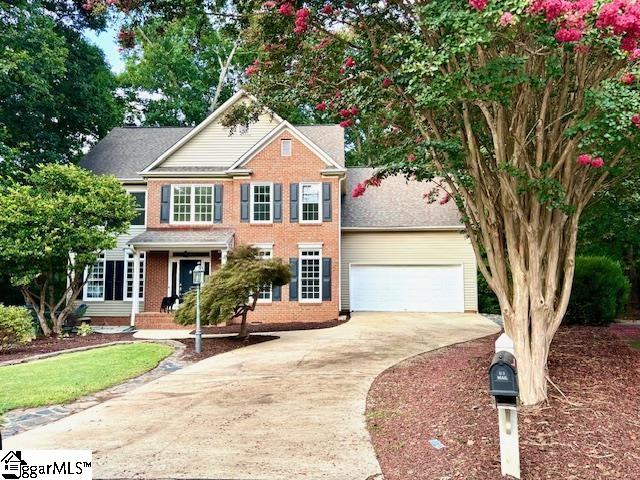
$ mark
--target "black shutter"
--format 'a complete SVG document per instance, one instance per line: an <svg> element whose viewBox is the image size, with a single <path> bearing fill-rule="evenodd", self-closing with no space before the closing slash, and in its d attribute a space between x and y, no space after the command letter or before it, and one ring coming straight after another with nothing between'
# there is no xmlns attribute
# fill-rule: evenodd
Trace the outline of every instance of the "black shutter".
<svg viewBox="0 0 640 480"><path fill-rule="evenodd" d="M322 187L323 216L323 221L331 221L332 217L332 212L331 208L332 204L331 199L331 182L323 182Z"/></svg>
<svg viewBox="0 0 640 480"><path fill-rule="evenodd" d="M275 284L272 288L272 301L281 301L281 286L275 286Z"/></svg>
<svg viewBox="0 0 640 480"><path fill-rule="evenodd" d="M249 204L250 190L250 183L243 183L240 185L241 189L241 199L240 218L241 222L249 222L250 210Z"/></svg>
<svg viewBox="0 0 640 480"><path fill-rule="evenodd" d="M273 221L277 223L282 222L282 184L277 182L274 186L274 190L273 194L274 198L274 206Z"/></svg>
<svg viewBox="0 0 640 480"><path fill-rule="evenodd" d="M289 301L298 301L298 266L299 258L290 258L289 262L291 271L291 280L289 284Z"/></svg>
<svg viewBox="0 0 640 480"><path fill-rule="evenodd" d="M222 219L223 213L222 214L223 202L223 185L214 185L214 223L222 223Z"/></svg>
<svg viewBox="0 0 640 480"><path fill-rule="evenodd" d="M322 260L322 301L331 301L331 257L324 257Z"/></svg>
<svg viewBox="0 0 640 480"><path fill-rule="evenodd" d="M113 299L116 300L123 300L124 286L125 269L124 268L125 264L123 260L115 262L114 292Z"/></svg>
<svg viewBox="0 0 640 480"><path fill-rule="evenodd" d="M114 300L114 287L115 261L106 261L105 274L105 285L104 300Z"/></svg>
<svg viewBox="0 0 640 480"><path fill-rule="evenodd" d="M299 221L298 217L299 209L298 205L299 189L299 184L295 183L290 184L290 222L294 223Z"/></svg>
<svg viewBox="0 0 640 480"><path fill-rule="evenodd" d="M171 185L161 185L161 197L160 220L161 223L169 223L170 215L170 203L171 189Z"/></svg>

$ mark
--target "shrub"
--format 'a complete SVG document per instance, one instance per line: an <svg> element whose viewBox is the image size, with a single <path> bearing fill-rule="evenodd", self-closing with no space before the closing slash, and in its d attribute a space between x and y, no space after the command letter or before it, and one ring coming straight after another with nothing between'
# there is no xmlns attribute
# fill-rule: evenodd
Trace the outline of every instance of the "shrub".
<svg viewBox="0 0 640 480"><path fill-rule="evenodd" d="M500 314L501 312L498 300L495 294L488 285L482 273L478 272L478 307L480 313L491 314Z"/></svg>
<svg viewBox="0 0 640 480"><path fill-rule="evenodd" d="M93 328L89 324L85 323L83 323L79 326L78 326L76 334L82 337L93 334L94 332Z"/></svg>
<svg viewBox="0 0 640 480"><path fill-rule="evenodd" d="M569 324L600 325L611 322L624 311L629 298L630 284L619 263L606 257L590 256L577 256L574 280L569 305L564 321Z"/></svg>
<svg viewBox="0 0 640 480"><path fill-rule="evenodd" d="M5 306L0 303L0 350L6 350L15 346L25 344L31 341L34 337L34 333L32 323L32 318L28 310L24 307L10 306Z"/></svg>

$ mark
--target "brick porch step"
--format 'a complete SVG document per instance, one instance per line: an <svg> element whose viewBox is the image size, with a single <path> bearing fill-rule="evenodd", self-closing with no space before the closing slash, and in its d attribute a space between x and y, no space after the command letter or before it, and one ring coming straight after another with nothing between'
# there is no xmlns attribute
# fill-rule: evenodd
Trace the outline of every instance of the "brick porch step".
<svg viewBox="0 0 640 480"><path fill-rule="evenodd" d="M194 327L175 324L173 314L169 313L155 312L143 312L136 315L135 327L139 330L148 329L183 329L192 328Z"/></svg>

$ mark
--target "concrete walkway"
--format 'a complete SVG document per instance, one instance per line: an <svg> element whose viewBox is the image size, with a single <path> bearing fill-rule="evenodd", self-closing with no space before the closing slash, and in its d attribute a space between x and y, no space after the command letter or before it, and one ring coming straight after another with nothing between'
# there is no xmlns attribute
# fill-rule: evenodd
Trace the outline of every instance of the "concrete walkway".
<svg viewBox="0 0 640 480"><path fill-rule="evenodd" d="M380 469L366 429L364 414L368 389L378 374L405 358L430 350L497 332L499 327L481 316L472 314L369 314L356 314L348 324L330 329L282 333L280 339L237 350L207 359L143 386L125 395L56 422L7 439L4 449L92 449L94 453L93 469L95 478L195 478L218 479L313 479L360 480L380 478Z"/></svg>

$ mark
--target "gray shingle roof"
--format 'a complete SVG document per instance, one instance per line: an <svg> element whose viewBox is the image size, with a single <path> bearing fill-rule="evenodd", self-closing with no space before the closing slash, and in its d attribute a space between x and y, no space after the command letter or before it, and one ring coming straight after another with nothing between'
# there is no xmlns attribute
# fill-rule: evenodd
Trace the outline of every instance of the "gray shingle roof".
<svg viewBox="0 0 640 480"><path fill-rule="evenodd" d="M131 245L140 246L151 244L161 244L165 245L178 244L206 244L225 243L229 244L234 234L234 230L221 228L212 228L210 229L168 230L166 229L152 230L148 230L132 238L129 242Z"/></svg>
<svg viewBox="0 0 640 480"><path fill-rule="evenodd" d="M122 179L142 179L138 173L155 160L159 156L178 141L192 129L191 127L165 127L155 128L126 127L122 128L115 128L88 152L79 164L97 174L110 174Z"/></svg>
<svg viewBox="0 0 640 480"><path fill-rule="evenodd" d="M452 228L461 227L460 216L453 201L441 206L438 202L429 204L422 196L431 190L435 184L414 181L408 182L401 175L385 179L380 187L370 187L362 197L352 199L351 192L355 186L366 179L371 177L374 169L370 168L348 168L346 178L346 194L343 199L342 228L433 228L437 227Z"/></svg>
<svg viewBox="0 0 640 480"><path fill-rule="evenodd" d="M110 174L122 179L143 179L137 174L154 161L192 129L191 127L120 127L114 129L88 152L79 164L97 174ZM332 157L339 165L344 165L344 132L342 128L336 125L306 125L297 127L306 136ZM185 167L184 172L199 170L204 171L212 171L206 169ZM171 168L172 172L180 169ZM212 169L216 171L221 169Z"/></svg>

